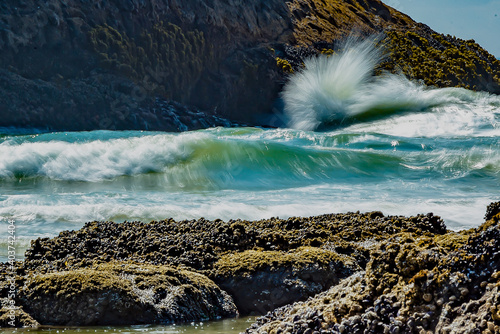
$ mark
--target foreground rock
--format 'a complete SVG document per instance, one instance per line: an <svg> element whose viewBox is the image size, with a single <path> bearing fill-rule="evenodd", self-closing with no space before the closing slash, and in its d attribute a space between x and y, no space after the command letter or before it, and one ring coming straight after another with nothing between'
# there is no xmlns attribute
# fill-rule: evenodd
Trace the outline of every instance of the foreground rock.
<svg viewBox="0 0 500 334"><path fill-rule="evenodd" d="M111 263L90 269L83 269L38 275L29 275L26 279L25 285L20 292L20 302L26 312L43 325L79 326L144 324L203 321L237 316L237 310L230 297L205 276L189 271L160 266L119 263Z"/></svg>
<svg viewBox="0 0 500 334"><path fill-rule="evenodd" d="M491 220L476 230L433 237L411 234L395 236L378 244L371 252L371 259L364 272L353 275L327 291L305 302L293 304L276 310L259 319L248 329L248 333L345 333L500 333L500 214L498 210L492 214L498 203L491 205L486 216Z"/></svg>
<svg viewBox="0 0 500 334"><path fill-rule="evenodd" d="M363 35L384 32L390 54L389 61L383 67L390 70L402 69L406 75L436 86L457 86L499 93L500 62L474 42L441 35L377 0L347 1L293 0L206 1L202 0L172 1L112 0L89 5L85 2L74 0L21 1L5 0L0 5L0 126L33 127L52 130L135 129L180 131L214 125L241 124L261 125L281 109L276 101L290 70L297 69L306 57L338 48L338 42L356 27ZM281 126L278 118L269 125Z"/></svg>
<svg viewBox="0 0 500 334"><path fill-rule="evenodd" d="M213 266L216 274L215 281L221 288L232 295L240 313L244 315L253 314L263 314L276 308L317 294L338 283L341 278L347 277L361 269L353 258L330 251L314 247L302 247L286 253L275 251L264 252L251 250L224 256Z"/></svg>
<svg viewBox="0 0 500 334"><path fill-rule="evenodd" d="M22 307L16 326L34 326L38 324L85 325L179 322L227 317L242 314L260 314L270 311L248 329L249 333L423 333L428 332L451 333L498 333L500 324L500 203L494 203L487 208L487 222L476 229L458 232L448 231L440 218L432 214L411 217L385 216L380 212L336 214L305 218L269 219L258 221L209 221L204 219L178 222L171 219L147 224L139 222L91 222L78 231L66 231L51 239L34 240L23 263L17 263L16 284L21 288L15 304ZM0 298L7 299L9 286L4 279L0 283ZM8 315L5 308L0 311L1 326ZM0 274L5 277L5 265Z"/></svg>
<svg viewBox="0 0 500 334"><path fill-rule="evenodd" d="M431 214L412 217L385 217L380 211L365 214L353 213L321 216L308 218L270 219L258 221L208 221L204 219L179 222L169 220L148 223L130 222L119 224L111 222L91 222L79 231L67 231L54 238L34 240L26 255L23 270L29 273L52 277L65 273L63 281L70 279L72 273L91 270L97 266L107 268L102 274L110 270L107 264L122 261L133 261L147 266L165 264L176 267L180 266L207 276L232 296L240 314L263 314L277 307L301 300L326 290L341 280L365 268L370 256L370 247L386 238L403 233L426 234L432 236L448 233L441 219ZM32 310L30 296L22 300L27 310ZM19 277L20 284L29 286L26 274ZM50 320L34 317L43 324Z"/></svg>

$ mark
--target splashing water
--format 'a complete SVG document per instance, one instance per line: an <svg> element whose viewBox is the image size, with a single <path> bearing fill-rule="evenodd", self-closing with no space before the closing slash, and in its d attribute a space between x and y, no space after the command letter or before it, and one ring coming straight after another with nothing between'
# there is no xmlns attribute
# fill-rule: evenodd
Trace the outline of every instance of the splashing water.
<svg viewBox="0 0 500 334"><path fill-rule="evenodd" d="M304 68L294 75L285 86L282 95L285 105L285 111L289 119L289 127L302 130L323 130L336 127L342 124L351 124L355 122L367 122L400 113L421 111L444 104L461 103L468 94L465 90L456 88L444 89L431 89L409 80L403 75L384 73L378 77L373 75L375 68L383 58L383 49L377 45L378 38L360 40L353 38L349 38L344 47L344 51L330 56L322 55L307 59L304 64Z"/></svg>

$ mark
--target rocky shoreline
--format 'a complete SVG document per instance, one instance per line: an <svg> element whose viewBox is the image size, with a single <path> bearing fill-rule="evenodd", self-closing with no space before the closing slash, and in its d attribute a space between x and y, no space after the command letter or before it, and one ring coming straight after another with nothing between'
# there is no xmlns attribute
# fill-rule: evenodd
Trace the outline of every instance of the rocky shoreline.
<svg viewBox="0 0 500 334"><path fill-rule="evenodd" d="M203 219L177 222L172 219L147 223L137 222L90 222L78 231L63 231L57 237L34 240L23 262L16 262L16 285L18 289L16 319L16 327L47 325L71 326L153 324L221 319L241 315L264 315L247 329L249 333L500 333L500 201L488 206L485 223L474 229L455 232L448 230L440 218L432 214L411 217L385 216L380 212L335 214L307 218L271 219L256 221L210 221ZM0 285L0 297L4 306L0 311L0 326L9 327L8 293L10 284L3 278ZM0 273L6 279L8 264L3 264Z"/></svg>

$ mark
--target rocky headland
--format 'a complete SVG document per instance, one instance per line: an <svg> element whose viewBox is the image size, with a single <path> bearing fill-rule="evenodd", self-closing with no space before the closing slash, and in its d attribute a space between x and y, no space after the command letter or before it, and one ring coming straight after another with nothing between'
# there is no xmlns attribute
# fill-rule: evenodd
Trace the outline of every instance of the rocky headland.
<svg viewBox="0 0 500 334"><path fill-rule="evenodd" d="M89 222L79 231L63 231L57 237L34 240L23 262L16 262L16 326L62 325L67 326L169 323L227 318L239 315L263 315L246 332L255 333L500 333L500 201L488 206L485 223L477 228L458 232L448 230L441 219L431 213L412 217L386 216L379 212L335 214L307 218L269 219L258 221L210 221L203 219L177 222L172 219L147 223L137 222ZM10 286L8 280L2 279L0 286L0 297L6 306ZM0 311L0 325L7 328L10 312L5 305ZM3 279L9 275L6 263L1 269Z"/></svg>
<svg viewBox="0 0 500 334"><path fill-rule="evenodd" d="M354 29L359 35L382 34L389 56L379 69L402 72L411 78L439 87L456 86L499 93L500 62L474 42L442 35L377 0L326 1L322 0L256 0L166 1L118 0L85 2L74 0L61 1L5 0L0 5L0 127L37 128L44 130L139 129L174 131L241 124L279 126L281 109L278 98L288 73L301 67L303 59L316 54L333 52Z"/></svg>

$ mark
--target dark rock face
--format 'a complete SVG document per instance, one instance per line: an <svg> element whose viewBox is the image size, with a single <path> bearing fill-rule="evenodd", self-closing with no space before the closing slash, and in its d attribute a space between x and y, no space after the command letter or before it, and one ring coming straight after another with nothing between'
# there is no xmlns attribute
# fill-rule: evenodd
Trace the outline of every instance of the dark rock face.
<svg viewBox="0 0 500 334"><path fill-rule="evenodd" d="M333 47L333 43L344 37L355 27L364 35L385 30L410 31L428 38L430 29L376 0L326 2L314 0L288 2L281 0L224 1L220 0L158 1L95 1L89 4L74 0L23 1L7 0L0 3L0 126L33 127L52 130L139 129L178 131L222 124L213 122L214 115L241 124L261 124L264 118L269 120L280 106L275 103L287 75L280 65L280 58L300 64L302 59L291 59L287 50L306 48L309 52L291 52L297 54L311 55ZM444 78L441 71L428 81L440 86L460 85L482 90L497 91L499 64L494 65L488 55L474 44L454 57L478 65L478 71L457 81L453 79L453 71ZM197 122L187 122L181 127L157 113L157 100L180 102L196 114ZM419 65L395 56L393 63L406 62L413 68ZM435 56L423 49L422 54L430 59ZM278 120L266 122L272 125L281 125ZM457 40L454 45L465 45L464 41ZM415 72L425 75L425 68ZM482 73L488 69L494 73ZM486 78L485 83L477 78ZM399 48L406 50L406 44Z"/></svg>
<svg viewBox="0 0 500 334"><path fill-rule="evenodd" d="M74 131L100 129L128 130L177 131L194 130L204 128L220 126L230 127L238 124L228 120L173 101L148 96L141 86L131 81L107 74L98 75L85 79L76 79L64 83L39 80L30 80L11 72L0 70L0 95L3 104L0 108L8 109L0 122L0 126L16 126L24 128L37 128L43 130L61 130Z"/></svg>
<svg viewBox="0 0 500 334"><path fill-rule="evenodd" d="M288 41L291 31L291 23L287 18L287 9L284 1L238 1L228 4L223 1L127 1L99 1L87 6L78 1L61 2L53 0L40 3L36 1L6 1L1 4L0 19L4 27L0 39L0 60L4 70L0 86L2 126L17 126L72 130L140 128L175 130L175 126L162 121L152 122L137 109L150 110L154 107L154 97L159 96L197 107L209 113L238 120L250 120L246 111L262 107L275 91L264 88L273 78L266 74L258 73L259 67L268 69L274 60L268 53L263 57L261 43ZM256 80L260 80L261 99L247 98L249 91L256 87ZM189 129L197 127L187 123Z"/></svg>

